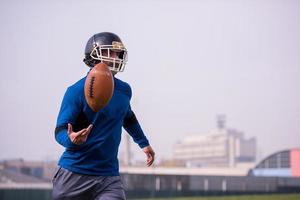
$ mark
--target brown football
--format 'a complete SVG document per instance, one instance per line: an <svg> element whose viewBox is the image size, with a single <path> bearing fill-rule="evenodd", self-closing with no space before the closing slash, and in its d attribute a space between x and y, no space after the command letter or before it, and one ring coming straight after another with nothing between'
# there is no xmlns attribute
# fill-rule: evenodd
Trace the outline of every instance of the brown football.
<svg viewBox="0 0 300 200"><path fill-rule="evenodd" d="M85 81L84 90L85 98L90 108L95 112L99 111L101 109L107 105L112 97L114 89L114 85L113 76L107 65L103 63L98 63L100 64L95 65L92 69L88 74Z"/></svg>

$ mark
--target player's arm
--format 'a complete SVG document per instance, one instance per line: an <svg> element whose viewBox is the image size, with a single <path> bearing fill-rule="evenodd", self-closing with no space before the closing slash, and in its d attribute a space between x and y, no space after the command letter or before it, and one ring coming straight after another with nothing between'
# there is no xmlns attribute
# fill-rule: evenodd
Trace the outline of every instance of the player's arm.
<svg viewBox="0 0 300 200"><path fill-rule="evenodd" d="M72 91L72 89L68 88L64 96L58 116L57 120L57 124L55 130L55 138L58 143L65 147L69 149L74 149L84 142L85 142L88 135L91 130L92 126L91 125L88 127L76 132L73 131L72 124L74 124L79 114L82 107L81 104L79 97L76 91Z"/></svg>
<svg viewBox="0 0 300 200"><path fill-rule="evenodd" d="M126 116L124 119L123 126L124 128L138 145L142 148L147 157L147 165L150 166L154 162L155 154L152 148L149 144L149 142L144 133L134 113L129 106Z"/></svg>

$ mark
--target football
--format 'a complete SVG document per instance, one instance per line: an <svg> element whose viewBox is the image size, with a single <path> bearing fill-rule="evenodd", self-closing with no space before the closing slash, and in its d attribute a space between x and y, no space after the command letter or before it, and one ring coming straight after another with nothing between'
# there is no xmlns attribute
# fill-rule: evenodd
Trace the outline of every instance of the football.
<svg viewBox="0 0 300 200"><path fill-rule="evenodd" d="M85 81L84 90L85 98L89 106L94 112L98 112L101 109L107 105L112 97L114 89L114 85L113 76L110 70L107 65L103 63L98 63L100 64L95 65L88 74Z"/></svg>

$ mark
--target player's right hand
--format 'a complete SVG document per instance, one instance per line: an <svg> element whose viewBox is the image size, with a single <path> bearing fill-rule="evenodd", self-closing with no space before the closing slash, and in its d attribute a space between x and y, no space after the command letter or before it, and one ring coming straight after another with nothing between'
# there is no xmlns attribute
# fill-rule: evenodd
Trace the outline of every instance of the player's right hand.
<svg viewBox="0 0 300 200"><path fill-rule="evenodd" d="M91 123L88 127L81 130L77 132L73 132L73 128L71 124L69 122L68 124L68 135L72 143L79 145L84 143L85 142L86 142L88 136L91 130L93 125Z"/></svg>

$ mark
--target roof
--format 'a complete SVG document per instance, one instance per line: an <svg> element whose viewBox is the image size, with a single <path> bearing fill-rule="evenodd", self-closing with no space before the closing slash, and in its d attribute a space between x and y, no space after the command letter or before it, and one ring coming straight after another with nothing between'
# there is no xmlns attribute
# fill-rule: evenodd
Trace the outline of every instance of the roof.
<svg viewBox="0 0 300 200"><path fill-rule="evenodd" d="M137 174L146 174L167 175L194 175L213 176L243 176L247 175L248 171L249 168L194 168L174 167L121 167L120 169L120 173Z"/></svg>

